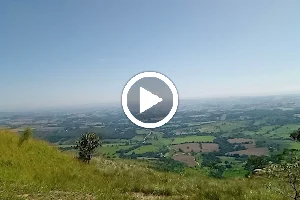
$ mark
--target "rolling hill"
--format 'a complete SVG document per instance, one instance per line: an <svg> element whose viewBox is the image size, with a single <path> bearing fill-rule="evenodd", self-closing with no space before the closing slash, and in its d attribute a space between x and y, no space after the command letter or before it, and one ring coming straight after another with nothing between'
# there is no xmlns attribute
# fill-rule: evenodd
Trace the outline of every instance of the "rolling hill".
<svg viewBox="0 0 300 200"><path fill-rule="evenodd" d="M226 200L230 199L235 200L257 200L262 199L269 200L283 199L280 195L268 190L265 186L269 180L262 178L236 178L219 180L204 176L199 171L187 169L184 174L157 171L151 168L148 163L144 161L119 159L111 160L100 157L94 158L90 165L79 162L73 155L66 153L62 153L58 149L43 141L31 139L19 146L19 136L9 130L0 130L0 199L29 199L27 200L52 199L88 200L95 199L164 199L202 199L213 200L222 199Z"/></svg>

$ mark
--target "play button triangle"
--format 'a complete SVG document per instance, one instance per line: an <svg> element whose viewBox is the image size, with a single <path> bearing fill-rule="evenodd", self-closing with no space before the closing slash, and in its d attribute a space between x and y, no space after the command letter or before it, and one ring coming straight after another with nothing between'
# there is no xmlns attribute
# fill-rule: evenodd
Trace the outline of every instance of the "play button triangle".
<svg viewBox="0 0 300 200"><path fill-rule="evenodd" d="M162 98L158 97L158 96L153 94L147 90L141 87L140 88L140 113L142 113L149 109L163 100Z"/></svg>

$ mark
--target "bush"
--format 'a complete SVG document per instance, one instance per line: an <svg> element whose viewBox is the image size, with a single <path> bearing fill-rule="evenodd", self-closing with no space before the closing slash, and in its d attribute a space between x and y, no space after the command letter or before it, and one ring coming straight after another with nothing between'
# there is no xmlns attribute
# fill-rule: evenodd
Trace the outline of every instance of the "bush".
<svg viewBox="0 0 300 200"><path fill-rule="evenodd" d="M82 135L76 142L75 150L76 149L80 150L79 151L79 159L85 162L87 162L89 163L91 159L96 148L101 145L100 140L100 138L94 133L84 133L86 134L82 134Z"/></svg>
<svg viewBox="0 0 300 200"><path fill-rule="evenodd" d="M33 132L31 128L29 127L27 127L22 133L19 138L19 142L18 145L20 146L25 142L29 140L31 137L32 139Z"/></svg>

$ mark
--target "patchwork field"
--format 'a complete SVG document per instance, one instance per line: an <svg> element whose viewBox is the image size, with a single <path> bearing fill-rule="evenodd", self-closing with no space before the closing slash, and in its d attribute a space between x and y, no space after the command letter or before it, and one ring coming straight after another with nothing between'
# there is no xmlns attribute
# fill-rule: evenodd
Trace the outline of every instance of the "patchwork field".
<svg viewBox="0 0 300 200"><path fill-rule="evenodd" d="M242 145L246 147L246 150L235 151L233 152L229 152L228 155L232 155L236 154L243 155L255 155L259 156L263 155L267 155L269 152L268 148L263 147L261 148L257 148L255 144L256 140L252 139L242 138L234 138L232 139L228 139L228 143L229 142L233 144L244 144ZM245 144L246 143L248 144Z"/></svg>
<svg viewBox="0 0 300 200"><path fill-rule="evenodd" d="M219 147L218 144L212 143L186 143L184 144L172 145L173 148L177 150L181 149L182 151L186 153L193 152L210 152L219 151Z"/></svg>
<svg viewBox="0 0 300 200"><path fill-rule="evenodd" d="M265 135L265 136L273 138L281 138L285 139L290 137L290 133L293 131L298 130L296 129L300 128L300 125L296 124L288 124L290 125L285 125L278 128Z"/></svg>
<svg viewBox="0 0 300 200"><path fill-rule="evenodd" d="M135 131L137 132L136 133L139 135L149 135L147 134L151 133L151 135L163 134L160 132L154 131L147 129L139 129Z"/></svg>
<svg viewBox="0 0 300 200"><path fill-rule="evenodd" d="M252 144L243 144L241 145L248 149L252 148L256 148L256 147L255 143L250 143Z"/></svg>
<svg viewBox="0 0 300 200"><path fill-rule="evenodd" d="M204 153L211 152L218 152L219 150L219 145L214 143L201 143L201 152L206 152Z"/></svg>
<svg viewBox="0 0 300 200"><path fill-rule="evenodd" d="M256 132L256 134L260 134L261 135L265 134L269 131L271 131L280 127L281 126L274 125L272 126L262 126L264 127L260 128L258 132Z"/></svg>
<svg viewBox="0 0 300 200"><path fill-rule="evenodd" d="M232 139L228 139L228 142L234 144L251 143L255 143L255 140L254 139L240 138L234 138Z"/></svg>
<svg viewBox="0 0 300 200"><path fill-rule="evenodd" d="M143 141L145 137L144 135L137 135L131 139L134 141Z"/></svg>
<svg viewBox="0 0 300 200"><path fill-rule="evenodd" d="M170 138L159 138L158 142L165 145L170 145L172 143L172 139Z"/></svg>
<svg viewBox="0 0 300 200"><path fill-rule="evenodd" d="M230 155L238 154L241 155L254 155L258 156L267 155L269 151L268 148L263 147L261 148L251 148L244 150L236 151L227 153Z"/></svg>
<svg viewBox="0 0 300 200"><path fill-rule="evenodd" d="M191 132L186 129L177 129L179 130L175 130L175 135L185 135L191 133Z"/></svg>
<svg viewBox="0 0 300 200"><path fill-rule="evenodd" d="M171 144L179 144L193 142L214 142L212 141L216 138L213 136L187 136L185 137L178 137L174 138L174 142L173 140Z"/></svg>
<svg viewBox="0 0 300 200"><path fill-rule="evenodd" d="M219 157L224 165L226 164L226 160L232 167L231 168L227 168L224 173L224 177L238 177L245 176L247 174L247 170L244 169L244 166L243 161L237 161L234 157L220 156Z"/></svg>
<svg viewBox="0 0 300 200"><path fill-rule="evenodd" d="M217 121L208 121L206 122L191 122L186 124L189 126L199 126L201 125L214 123Z"/></svg>
<svg viewBox="0 0 300 200"><path fill-rule="evenodd" d="M158 146L150 145L144 145L140 147L129 152L130 153L135 152L136 154L140 154L148 152L156 152L160 149L159 148Z"/></svg>
<svg viewBox="0 0 300 200"><path fill-rule="evenodd" d="M193 167L198 165L198 163L196 162L194 157L189 155L181 154L177 154L179 155L174 155L172 158L175 160L182 162L186 164L190 167Z"/></svg>
<svg viewBox="0 0 300 200"><path fill-rule="evenodd" d="M280 144L283 150L284 148L295 149L300 150L300 144L299 142L295 142L291 140L279 140L281 141L276 141L276 143Z"/></svg>
<svg viewBox="0 0 300 200"><path fill-rule="evenodd" d="M201 149L199 143L186 143L184 144L172 145L173 148L177 150L181 150L186 153L193 152L201 152Z"/></svg>
<svg viewBox="0 0 300 200"><path fill-rule="evenodd" d="M138 129L140 130L136 130L136 133L139 135L146 135L150 133L151 131L147 129Z"/></svg>
<svg viewBox="0 0 300 200"><path fill-rule="evenodd" d="M246 127L248 123L245 121L220 121L222 122L218 122L209 124L201 125L201 127L199 129L200 132L208 133L223 132L227 132L234 131L236 129Z"/></svg>
<svg viewBox="0 0 300 200"><path fill-rule="evenodd" d="M134 145L120 145L104 144L102 147L97 149L97 153L110 155L110 156L114 154L115 154L115 152L119 150L124 149L124 150L127 149L131 148Z"/></svg>

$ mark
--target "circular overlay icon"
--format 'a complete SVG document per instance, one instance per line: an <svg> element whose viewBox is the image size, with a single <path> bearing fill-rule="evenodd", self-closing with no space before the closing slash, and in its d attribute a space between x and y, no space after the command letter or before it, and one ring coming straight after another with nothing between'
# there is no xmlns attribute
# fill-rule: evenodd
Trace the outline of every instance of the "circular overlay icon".
<svg viewBox="0 0 300 200"><path fill-rule="evenodd" d="M136 75L129 80L125 86L123 90L122 97L122 105L124 112L131 122L132 122L138 126L145 128L156 128L162 126L172 119L177 110L178 104L178 93L176 88L172 81L169 78L162 74L157 72L143 72Z"/></svg>

